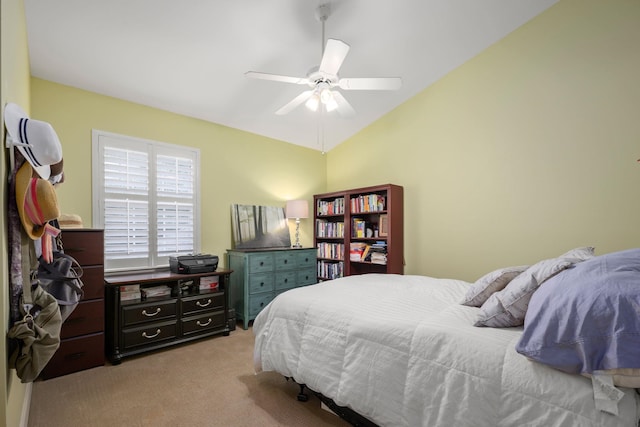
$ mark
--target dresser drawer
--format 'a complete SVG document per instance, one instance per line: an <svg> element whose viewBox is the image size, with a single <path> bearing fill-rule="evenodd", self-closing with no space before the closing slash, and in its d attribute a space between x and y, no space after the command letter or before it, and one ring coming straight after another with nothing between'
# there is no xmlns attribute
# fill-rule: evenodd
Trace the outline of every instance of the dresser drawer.
<svg viewBox="0 0 640 427"><path fill-rule="evenodd" d="M64 252L77 260L79 264L83 266L90 265L100 265L104 264L103 253L104 239L102 230L80 230L72 231L63 229L62 234L63 248Z"/></svg>
<svg viewBox="0 0 640 427"><path fill-rule="evenodd" d="M302 269L308 267L316 268L316 250L312 251L303 251L296 253L296 264L298 269Z"/></svg>
<svg viewBox="0 0 640 427"><path fill-rule="evenodd" d="M104 337L103 333L99 333L80 337L67 339L62 340L60 346L41 374L41 378L46 379L56 377L78 371L104 365Z"/></svg>
<svg viewBox="0 0 640 427"><path fill-rule="evenodd" d="M259 294L251 296L249 307L249 314L252 318L256 316L273 298L273 292L266 294Z"/></svg>
<svg viewBox="0 0 640 427"><path fill-rule="evenodd" d="M175 318L177 311L177 300L173 299L164 301L147 303L145 304L138 304L130 306L125 306L122 308L123 316L123 326L127 326L144 322L156 321L171 318Z"/></svg>
<svg viewBox="0 0 640 427"><path fill-rule="evenodd" d="M85 334L100 332L104 331L104 304L103 300L94 300L90 301L81 301L76 307L69 317L65 321L62 326L61 335L61 339L69 338Z"/></svg>
<svg viewBox="0 0 640 427"><path fill-rule="evenodd" d="M204 313L196 316L192 316L182 319L182 332L183 336L207 332L211 330L217 329L225 326L225 318L224 311L215 311L213 312Z"/></svg>
<svg viewBox="0 0 640 427"><path fill-rule="evenodd" d="M296 253L289 251L284 252L275 253L275 267L276 271L286 270L291 269L296 269Z"/></svg>
<svg viewBox="0 0 640 427"><path fill-rule="evenodd" d="M224 310L224 293L219 293L211 293L203 296L187 297L181 299L181 311L182 315L188 315L204 311L219 310Z"/></svg>
<svg viewBox="0 0 640 427"><path fill-rule="evenodd" d="M312 267L299 270L297 274L297 279L298 285L303 286L317 283L317 269L313 266Z"/></svg>
<svg viewBox="0 0 640 427"><path fill-rule="evenodd" d="M296 284L297 275L296 270L290 271L276 272L276 281L275 288L276 290L287 289L291 288L296 287L297 283Z"/></svg>
<svg viewBox="0 0 640 427"><path fill-rule="evenodd" d="M81 280L83 283L83 289L84 293L83 300L100 299L104 298L104 269L102 265L97 265L95 266L87 266L83 267L83 273Z"/></svg>
<svg viewBox="0 0 640 427"><path fill-rule="evenodd" d="M173 339L177 336L177 329L175 321L156 323L140 327L123 330L123 345L124 349L151 344Z"/></svg>
<svg viewBox="0 0 640 427"><path fill-rule="evenodd" d="M268 272L273 271L274 265L274 260L272 254L259 254L251 256L248 263L248 272L253 273Z"/></svg>
<svg viewBox="0 0 640 427"><path fill-rule="evenodd" d="M269 273L265 274L254 274L249 276L249 281L248 286L249 290L249 294L252 294L273 291L274 287L274 277L273 273Z"/></svg>

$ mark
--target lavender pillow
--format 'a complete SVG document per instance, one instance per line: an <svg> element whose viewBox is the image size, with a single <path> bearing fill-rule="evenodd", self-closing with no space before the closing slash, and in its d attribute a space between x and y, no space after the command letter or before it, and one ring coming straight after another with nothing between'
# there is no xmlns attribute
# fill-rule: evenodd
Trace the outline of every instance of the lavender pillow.
<svg viewBox="0 0 640 427"><path fill-rule="evenodd" d="M518 352L533 360L569 373L588 374L598 371L625 369L637 369L629 372L637 374L640 365L640 248L598 256L580 263L574 267L550 279L541 286L531 299L525 321L523 333L515 348Z"/></svg>

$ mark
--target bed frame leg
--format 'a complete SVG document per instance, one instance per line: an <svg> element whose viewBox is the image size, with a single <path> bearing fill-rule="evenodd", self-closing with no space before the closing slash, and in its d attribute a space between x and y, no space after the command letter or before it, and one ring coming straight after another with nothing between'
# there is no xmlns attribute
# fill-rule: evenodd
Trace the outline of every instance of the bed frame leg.
<svg viewBox="0 0 640 427"><path fill-rule="evenodd" d="M308 401L309 397L304 391L306 386L304 385L306 384L300 384L296 382L296 384L300 387L300 391L297 396L297 400L303 402L304 402ZM286 381L293 380L295 383L295 380L294 380L290 377L285 376Z"/></svg>
<svg viewBox="0 0 640 427"><path fill-rule="evenodd" d="M308 394L304 393L305 385L303 384L298 384L300 387L300 391L298 395L297 396L297 400L303 402L304 402L308 401L309 397Z"/></svg>

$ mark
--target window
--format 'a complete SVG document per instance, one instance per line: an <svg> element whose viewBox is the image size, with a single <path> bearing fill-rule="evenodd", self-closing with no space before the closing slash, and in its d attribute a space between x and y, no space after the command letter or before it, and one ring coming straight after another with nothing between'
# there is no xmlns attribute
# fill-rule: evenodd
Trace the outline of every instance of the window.
<svg viewBox="0 0 640 427"><path fill-rule="evenodd" d="M94 130L92 135L93 145L93 223L95 227L104 229L105 247L105 269L110 271L130 269L150 269L169 265L168 257L172 255L198 253L200 248L199 191L199 150L192 148L151 141Z"/></svg>

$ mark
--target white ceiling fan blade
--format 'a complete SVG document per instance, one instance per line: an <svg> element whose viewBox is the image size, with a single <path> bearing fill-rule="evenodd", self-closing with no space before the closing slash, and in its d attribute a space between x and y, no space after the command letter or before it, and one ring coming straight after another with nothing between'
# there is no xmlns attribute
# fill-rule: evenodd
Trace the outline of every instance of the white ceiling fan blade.
<svg viewBox="0 0 640 427"><path fill-rule="evenodd" d="M388 78L341 78L338 83L338 85L341 89L348 90L398 90L402 85L402 80L398 77L392 77Z"/></svg>
<svg viewBox="0 0 640 427"><path fill-rule="evenodd" d="M337 110L340 115L344 117L350 117L355 115L355 111L349 103L340 92L336 91L332 91L332 95L337 105Z"/></svg>
<svg viewBox="0 0 640 427"><path fill-rule="evenodd" d="M281 82L299 84L307 84L309 79L305 78L295 77L280 75L258 72L253 71L245 72L245 76L249 78L261 79Z"/></svg>
<svg viewBox="0 0 640 427"><path fill-rule="evenodd" d="M278 110L277 110L275 114L280 115L284 115L288 113L294 109L298 106L306 101L313 95L314 91L313 90L309 90L303 92L296 97L288 103L286 104Z"/></svg>
<svg viewBox="0 0 640 427"><path fill-rule="evenodd" d="M328 39L326 45L322 59L319 67L319 71L326 74L334 76L337 75L340 68L350 48L349 45L340 40L334 39Z"/></svg>

